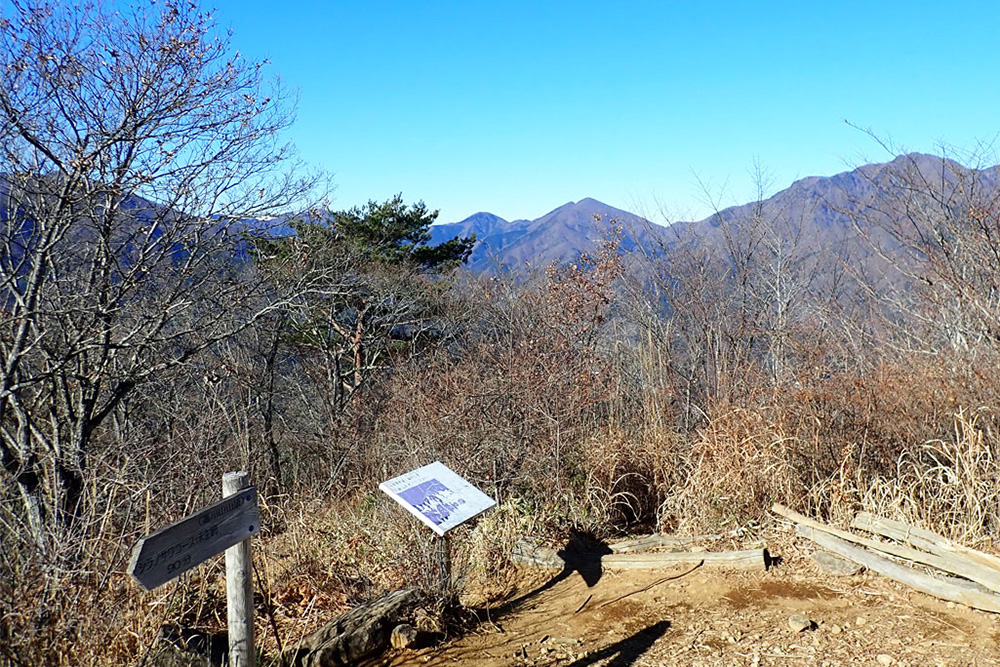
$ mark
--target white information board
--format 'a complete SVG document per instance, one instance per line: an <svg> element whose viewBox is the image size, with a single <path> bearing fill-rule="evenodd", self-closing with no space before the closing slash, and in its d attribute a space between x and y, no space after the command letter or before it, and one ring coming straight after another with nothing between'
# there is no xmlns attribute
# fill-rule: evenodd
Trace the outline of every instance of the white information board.
<svg viewBox="0 0 1000 667"><path fill-rule="evenodd" d="M418 518L440 536L444 536L450 530L494 506L497 502L485 494L440 462L435 462L381 483L378 487Z"/></svg>

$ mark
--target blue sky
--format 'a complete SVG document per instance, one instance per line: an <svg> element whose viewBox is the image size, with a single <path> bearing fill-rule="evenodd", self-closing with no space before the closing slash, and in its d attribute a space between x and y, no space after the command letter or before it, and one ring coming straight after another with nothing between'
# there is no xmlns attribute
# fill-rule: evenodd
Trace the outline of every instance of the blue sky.
<svg viewBox="0 0 1000 667"><path fill-rule="evenodd" d="M350 2L225 0L212 3L218 25L233 28L233 45L248 56L269 58L271 71L300 96L292 138L304 159L335 174L334 207L343 208L402 192L407 201L423 200L448 223L485 209L508 219L535 218L566 202L590 196L620 208L648 213L662 206L670 219L696 219L710 213L705 189L724 206L754 197L753 164L757 162L769 173L772 193L805 176L833 174L864 162L889 159L876 142L844 121L871 129L906 150L939 153L942 143L968 150L993 141L1000 130L1000 50L997 38L1000 2L964 2L947 8L943 2L632 2Z"/></svg>

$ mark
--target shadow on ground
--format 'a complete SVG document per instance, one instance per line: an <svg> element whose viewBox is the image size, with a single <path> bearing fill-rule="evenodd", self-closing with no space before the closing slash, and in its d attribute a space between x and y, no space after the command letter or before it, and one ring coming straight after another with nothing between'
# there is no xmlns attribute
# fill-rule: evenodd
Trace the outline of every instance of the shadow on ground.
<svg viewBox="0 0 1000 667"><path fill-rule="evenodd" d="M568 664L568 667L586 667L607 659L612 658L609 662L603 663L603 667L627 667L631 665L649 649L670 627L670 621L663 620L601 650Z"/></svg>
<svg viewBox="0 0 1000 667"><path fill-rule="evenodd" d="M589 589L600 581L603 571L601 561L603 556L613 553L608 545L587 532L573 530L564 547L557 552L565 564L564 569L540 586L518 597L493 608L474 610L479 618L488 617L495 621L505 615L516 611L532 599L570 577L574 572L579 574Z"/></svg>

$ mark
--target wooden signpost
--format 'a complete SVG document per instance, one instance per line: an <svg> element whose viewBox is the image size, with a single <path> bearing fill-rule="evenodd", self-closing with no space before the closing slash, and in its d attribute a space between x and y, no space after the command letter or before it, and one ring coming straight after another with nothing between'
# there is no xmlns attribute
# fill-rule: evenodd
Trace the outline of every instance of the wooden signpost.
<svg viewBox="0 0 1000 667"><path fill-rule="evenodd" d="M250 487L199 511L138 541L134 548L129 572L144 589L152 590L196 566L211 557L259 532L259 519L255 487Z"/></svg>
<svg viewBox="0 0 1000 667"><path fill-rule="evenodd" d="M223 499L177 522L139 540L135 545L128 572L145 590L152 590L225 550L229 633L229 667L254 667L255 659L254 647L250 537L258 533L260 526L256 488L248 485L248 472L230 472L223 476Z"/></svg>

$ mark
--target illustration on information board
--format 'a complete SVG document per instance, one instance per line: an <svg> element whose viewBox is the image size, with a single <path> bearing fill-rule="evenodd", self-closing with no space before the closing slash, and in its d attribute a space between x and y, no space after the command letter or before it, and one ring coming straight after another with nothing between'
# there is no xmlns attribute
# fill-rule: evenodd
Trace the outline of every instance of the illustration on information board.
<svg viewBox="0 0 1000 667"><path fill-rule="evenodd" d="M456 509L466 502L434 477L413 487L399 493L400 496L436 525L441 526Z"/></svg>

